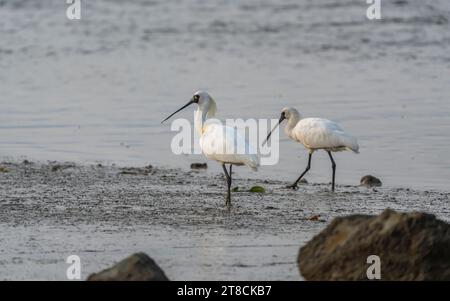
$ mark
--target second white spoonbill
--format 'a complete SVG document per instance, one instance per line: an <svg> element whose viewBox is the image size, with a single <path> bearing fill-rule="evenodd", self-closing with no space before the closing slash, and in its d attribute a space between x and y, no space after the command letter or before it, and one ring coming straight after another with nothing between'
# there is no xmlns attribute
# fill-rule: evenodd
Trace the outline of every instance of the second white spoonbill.
<svg viewBox="0 0 450 301"><path fill-rule="evenodd" d="M227 187L226 206L231 207L232 165L240 166L245 165L256 171L259 166L259 157L252 147L238 132L236 128L225 126L220 123L214 122L208 122L208 118L214 117L217 109L214 99L205 91L198 91L193 96L189 102L162 121L163 122L167 120L175 114L192 104L198 105L195 115L195 127L200 135L200 147L204 155L209 159L219 162L222 166L227 182ZM225 164L229 164L229 173L227 170Z"/></svg>
<svg viewBox="0 0 450 301"><path fill-rule="evenodd" d="M336 164L331 153L334 152L349 150L358 153L359 147L356 139L344 132L338 124L330 120L319 118L303 118L295 108L287 107L282 110L278 123L268 135L264 143L269 139L272 133L281 122L286 119L287 123L285 127L285 132L287 136L293 140L302 144L309 152L308 164L304 171L293 184L287 187L296 189L298 183L306 173L310 170L311 164L311 160L313 152L321 149L327 152L332 163L332 191L335 191L335 180Z"/></svg>

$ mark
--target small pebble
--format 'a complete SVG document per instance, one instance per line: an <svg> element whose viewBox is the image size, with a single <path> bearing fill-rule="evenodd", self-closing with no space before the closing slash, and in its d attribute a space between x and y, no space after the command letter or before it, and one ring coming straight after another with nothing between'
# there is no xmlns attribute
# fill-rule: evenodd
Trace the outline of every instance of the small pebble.
<svg viewBox="0 0 450 301"><path fill-rule="evenodd" d="M367 175L363 177L362 177L360 181L360 185L362 186L371 187L382 186L382 182L377 178L371 175Z"/></svg>
<svg viewBox="0 0 450 301"><path fill-rule="evenodd" d="M320 217L320 215L314 215L310 217L309 216L308 220L313 221L318 221Z"/></svg>
<svg viewBox="0 0 450 301"><path fill-rule="evenodd" d="M192 169L207 169L207 163L192 163L190 167Z"/></svg>

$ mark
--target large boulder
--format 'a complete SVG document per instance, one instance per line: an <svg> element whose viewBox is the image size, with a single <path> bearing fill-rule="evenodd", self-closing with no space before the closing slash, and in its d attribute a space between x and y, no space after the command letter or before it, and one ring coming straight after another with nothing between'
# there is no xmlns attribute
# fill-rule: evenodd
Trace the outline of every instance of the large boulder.
<svg viewBox="0 0 450 301"><path fill-rule="evenodd" d="M114 265L113 267L91 275L88 277L87 281L167 281L169 280L159 266L148 256L144 253L136 253Z"/></svg>
<svg viewBox="0 0 450 301"><path fill-rule="evenodd" d="M367 258L371 255L378 255L380 260L381 280L450 280L450 224L436 219L434 215L416 212L408 213L400 213L387 209L380 216L357 215L335 218L330 225L300 249L298 257L298 265L302 276L307 280L367 280L367 269L372 265L367 263Z"/></svg>

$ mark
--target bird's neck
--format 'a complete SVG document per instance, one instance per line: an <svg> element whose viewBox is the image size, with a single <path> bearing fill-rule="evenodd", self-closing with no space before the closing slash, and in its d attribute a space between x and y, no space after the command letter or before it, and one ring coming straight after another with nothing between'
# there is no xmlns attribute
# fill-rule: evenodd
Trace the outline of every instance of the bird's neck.
<svg viewBox="0 0 450 301"><path fill-rule="evenodd" d="M200 134L201 135L204 131L207 124L207 119L209 118L213 118L215 115L217 108L215 103L213 99L211 98L206 102L199 105L195 113L194 119L195 127Z"/></svg>
<svg viewBox="0 0 450 301"><path fill-rule="evenodd" d="M300 120L302 118L298 115L293 115L295 116L291 116L287 122L285 127L285 131L287 135L290 135L290 133L292 130L297 124Z"/></svg>
<svg viewBox="0 0 450 301"><path fill-rule="evenodd" d="M208 117L208 111L204 109L206 108L201 108L199 107L196 111L195 113L194 120L195 127L197 131L198 131L200 135L203 133L206 121Z"/></svg>

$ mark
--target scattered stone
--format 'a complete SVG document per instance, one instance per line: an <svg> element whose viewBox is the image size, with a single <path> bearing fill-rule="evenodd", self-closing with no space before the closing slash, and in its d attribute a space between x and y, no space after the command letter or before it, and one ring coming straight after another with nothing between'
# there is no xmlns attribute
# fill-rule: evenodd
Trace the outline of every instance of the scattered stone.
<svg viewBox="0 0 450 301"><path fill-rule="evenodd" d="M360 181L360 185L362 186L371 187L377 187L382 186L382 182L379 179L375 177L370 175L365 175L367 176L362 177Z"/></svg>
<svg viewBox="0 0 450 301"><path fill-rule="evenodd" d="M143 175L147 176L152 170L154 168L150 165L147 166L142 168L133 167L121 168L121 172L118 174L125 175Z"/></svg>
<svg viewBox="0 0 450 301"><path fill-rule="evenodd" d="M6 168L1 166L0 166L0 173L6 173L10 171Z"/></svg>
<svg viewBox="0 0 450 301"><path fill-rule="evenodd" d="M33 163L30 161L25 159L22 163L25 165L30 165Z"/></svg>
<svg viewBox="0 0 450 301"><path fill-rule="evenodd" d="M450 280L450 225L437 219L434 215L419 212L405 213L400 213L387 209L380 216L356 215L336 218L321 232L300 249L298 260L298 264L300 272L306 280L367 280L367 270L370 265L367 261L368 256L373 255L379 256L381 263L381 280L428 280L432 281L441 280Z"/></svg>
<svg viewBox="0 0 450 301"><path fill-rule="evenodd" d="M192 163L190 167L192 169L207 169L207 163Z"/></svg>
<svg viewBox="0 0 450 301"><path fill-rule="evenodd" d="M69 168L73 168L76 167L75 164L69 163L65 164L61 164L53 165L51 168L52 171L55 172L60 170L64 170Z"/></svg>
<svg viewBox="0 0 450 301"><path fill-rule="evenodd" d="M265 193L265 189L263 187L259 186L254 186L250 188L249 192L256 193Z"/></svg>
<svg viewBox="0 0 450 301"><path fill-rule="evenodd" d="M239 187L237 186L233 188L230 190L233 192L238 192L239 191Z"/></svg>
<svg viewBox="0 0 450 301"><path fill-rule="evenodd" d="M161 268L149 256L144 253L136 253L118 263L112 267L104 270L98 273L91 274L86 281L169 281L169 280Z"/></svg>
<svg viewBox="0 0 450 301"><path fill-rule="evenodd" d="M313 215L309 217L308 220L313 221L319 221L320 215Z"/></svg>
<svg viewBox="0 0 450 301"><path fill-rule="evenodd" d="M308 181L304 178L303 178L298 182L304 184L308 184Z"/></svg>

